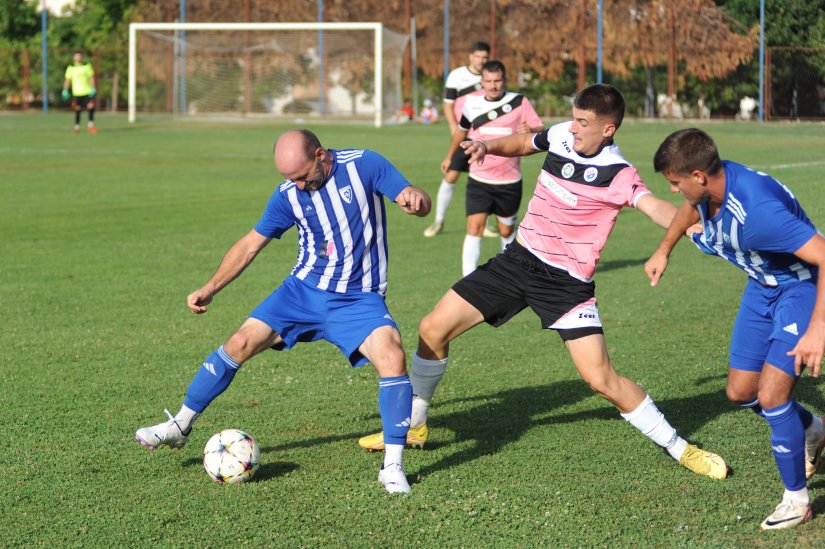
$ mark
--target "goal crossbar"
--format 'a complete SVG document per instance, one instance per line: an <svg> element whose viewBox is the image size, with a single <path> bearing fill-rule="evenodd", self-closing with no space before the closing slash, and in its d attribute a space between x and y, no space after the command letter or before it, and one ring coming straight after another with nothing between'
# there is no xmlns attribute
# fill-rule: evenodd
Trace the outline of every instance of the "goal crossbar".
<svg viewBox="0 0 825 549"><path fill-rule="evenodd" d="M137 31L151 31L242 31L275 30L371 30L374 34L374 57L375 61L374 76L374 106L375 114L374 123L375 127L381 127L382 121L382 95L383 35L382 37L383 24L378 22L334 22L318 23L306 22L284 23L203 23L192 22L188 23L130 23L129 28L129 72L128 95L128 123L134 123L136 119Z"/></svg>

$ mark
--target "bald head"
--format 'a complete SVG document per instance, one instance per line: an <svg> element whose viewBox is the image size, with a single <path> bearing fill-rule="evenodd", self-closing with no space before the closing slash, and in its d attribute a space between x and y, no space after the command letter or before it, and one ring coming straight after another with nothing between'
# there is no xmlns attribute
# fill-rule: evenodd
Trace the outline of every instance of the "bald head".
<svg viewBox="0 0 825 549"><path fill-rule="evenodd" d="M274 157L276 168L287 179L294 181L300 189L316 190L323 185L331 163L331 157L323 147L315 134L308 130L301 129L299 130L290 130L282 134L277 140L274 147Z"/></svg>

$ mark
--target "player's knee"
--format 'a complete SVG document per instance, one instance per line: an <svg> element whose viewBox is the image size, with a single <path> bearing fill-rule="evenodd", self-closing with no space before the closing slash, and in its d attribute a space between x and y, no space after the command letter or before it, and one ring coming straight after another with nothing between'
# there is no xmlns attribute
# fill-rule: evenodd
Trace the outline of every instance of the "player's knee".
<svg viewBox="0 0 825 549"><path fill-rule="evenodd" d="M753 400L754 395L747 395L746 392L735 386L729 385L726 388L726 395L729 401L736 404L740 405L744 404Z"/></svg>
<svg viewBox="0 0 825 549"><path fill-rule="evenodd" d="M252 341L248 334L241 330L239 330L232 335L224 345L224 351L228 354L235 360L241 363L247 360L254 352L254 346Z"/></svg>
<svg viewBox="0 0 825 549"><path fill-rule="evenodd" d="M421 320L419 326L419 335L420 341L426 345L430 350L435 351L446 345L447 341L439 323L435 321L433 313L430 313Z"/></svg>

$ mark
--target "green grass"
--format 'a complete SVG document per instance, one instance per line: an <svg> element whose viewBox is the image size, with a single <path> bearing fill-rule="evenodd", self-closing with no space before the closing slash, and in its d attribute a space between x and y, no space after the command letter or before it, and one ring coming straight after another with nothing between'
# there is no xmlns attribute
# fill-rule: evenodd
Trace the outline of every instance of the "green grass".
<svg viewBox="0 0 825 549"><path fill-rule="evenodd" d="M5 440L0 488L0 546L278 546L464 546L823 547L825 516L792 531L761 534L757 527L778 501L783 490L773 462L766 423L734 408L723 397L729 333L745 278L741 272L681 244L660 287L651 290L641 267L663 233L635 211L621 213L596 277L609 348L618 370L643 385L684 436L727 457L735 474L723 483L693 476L639 434L579 380L557 335L540 330L537 318L526 312L496 331L484 325L457 339L431 415L432 437L423 451L407 451L404 458L414 492L408 497L386 496L376 478L381 456L360 451L355 439L380 427L373 369L351 369L331 344L303 345L288 353L268 352L246 364L230 389L208 409L184 450L147 452L132 441L135 428L163 420L162 408L176 410L199 363L292 268L296 251L294 232L271 244L245 274L218 296L207 315L191 315L184 298L210 276L226 249L255 223L278 179L271 158L272 142L287 127L270 124L167 123L158 120L129 127L122 116L99 116L100 135L70 135L71 114L0 115L0 318L4 359L0 363L0 439ZM457 191L443 235L426 241L419 235L431 219L415 219L389 207L391 259L388 303L400 326L408 354L415 347L417 322L459 276L463 226L463 190ZM724 156L766 170L792 188L818 226L825 227L825 203L821 197L823 125L707 123ZM394 162L411 181L435 194L440 177L437 167L448 145L445 127L313 126L327 147L373 147ZM211 433L231 426L249 431L263 447L263 462L255 482L225 487L210 482L200 465L201 449ZM627 121L617 141L657 194L670 195L664 179L652 173L651 156L666 133L685 125ZM817 413L825 414L825 387L806 376L799 384L797 396ZM815 514L825 515L825 474L812 480ZM531 191L542 157L524 159L525 186ZM498 243L485 238L483 255L494 255Z"/></svg>

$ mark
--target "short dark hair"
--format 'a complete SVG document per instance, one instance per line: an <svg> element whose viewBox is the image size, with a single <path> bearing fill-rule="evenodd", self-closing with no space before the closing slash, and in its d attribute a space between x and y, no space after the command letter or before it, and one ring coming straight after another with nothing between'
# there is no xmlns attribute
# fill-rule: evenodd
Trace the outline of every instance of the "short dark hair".
<svg viewBox="0 0 825 549"><path fill-rule="evenodd" d="M487 42L481 41L477 41L472 44L470 51L470 53L477 51L484 51L489 54L491 50L490 46Z"/></svg>
<svg viewBox="0 0 825 549"><path fill-rule="evenodd" d="M689 128L674 132L667 136L655 153L653 161L655 172L668 172L678 175L688 175L695 170L701 171L713 176L722 169L722 164L716 144L706 132L696 128Z"/></svg>
<svg viewBox="0 0 825 549"><path fill-rule="evenodd" d="M606 117L611 119L617 130L621 125L625 111L625 101L620 91L612 85L606 84L595 84L580 91L574 98L573 106L579 109L591 111L600 117Z"/></svg>
<svg viewBox="0 0 825 549"><path fill-rule="evenodd" d="M304 153L307 159L314 159L316 150L319 148L323 148L317 136L311 131L307 129L299 129L298 132L302 134L304 139Z"/></svg>
<svg viewBox="0 0 825 549"><path fill-rule="evenodd" d="M482 67L482 72L500 72L504 80L506 80L506 70L505 66L502 61L496 60L492 60L484 63Z"/></svg>

